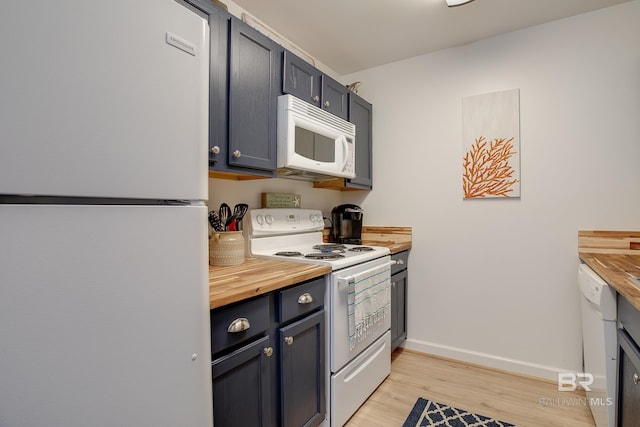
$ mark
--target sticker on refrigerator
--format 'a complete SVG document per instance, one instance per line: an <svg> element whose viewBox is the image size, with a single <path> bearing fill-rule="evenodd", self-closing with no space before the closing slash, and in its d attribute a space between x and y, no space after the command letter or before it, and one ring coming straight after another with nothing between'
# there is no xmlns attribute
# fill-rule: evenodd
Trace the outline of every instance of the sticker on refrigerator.
<svg viewBox="0 0 640 427"><path fill-rule="evenodd" d="M194 44L187 41L182 38L171 33L167 31L166 36L166 42L171 45L177 48L194 56L196 56L196 48Z"/></svg>

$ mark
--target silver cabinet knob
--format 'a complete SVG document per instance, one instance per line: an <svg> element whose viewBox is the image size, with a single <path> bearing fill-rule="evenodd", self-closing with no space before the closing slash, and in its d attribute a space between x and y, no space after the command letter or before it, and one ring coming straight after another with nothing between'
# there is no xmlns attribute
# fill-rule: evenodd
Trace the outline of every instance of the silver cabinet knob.
<svg viewBox="0 0 640 427"><path fill-rule="evenodd" d="M242 317L234 320L228 327L227 331L230 333L236 333L244 331L250 328L250 324L247 318Z"/></svg>
<svg viewBox="0 0 640 427"><path fill-rule="evenodd" d="M300 295L298 299L298 304L309 304L313 302L314 301L312 295L309 294L309 293L305 293L301 295Z"/></svg>
<svg viewBox="0 0 640 427"><path fill-rule="evenodd" d="M330 104L329 101L325 101L324 103L324 107L327 108L331 105Z"/></svg>
<svg viewBox="0 0 640 427"><path fill-rule="evenodd" d="M242 157L240 156L242 155L241 152L239 150L235 150L233 153L233 157L236 158Z"/></svg>
<svg viewBox="0 0 640 427"><path fill-rule="evenodd" d="M288 336L284 338L285 343L288 345L292 345L294 341L294 338L292 336Z"/></svg>
<svg viewBox="0 0 640 427"><path fill-rule="evenodd" d="M634 373L632 379L633 377L633 382L634 384L638 384L639 380L640 382L640 378L638 374L639 373Z"/></svg>
<svg viewBox="0 0 640 427"><path fill-rule="evenodd" d="M213 146L211 149L211 153L214 154L218 154L220 153L220 149L219 146Z"/></svg>
<svg viewBox="0 0 640 427"><path fill-rule="evenodd" d="M313 96L312 98L313 102L317 103L319 100L319 96L315 95L317 96Z"/></svg>
<svg viewBox="0 0 640 427"><path fill-rule="evenodd" d="M266 347L263 349L263 353L268 357L271 357L273 354L273 348L271 347Z"/></svg>

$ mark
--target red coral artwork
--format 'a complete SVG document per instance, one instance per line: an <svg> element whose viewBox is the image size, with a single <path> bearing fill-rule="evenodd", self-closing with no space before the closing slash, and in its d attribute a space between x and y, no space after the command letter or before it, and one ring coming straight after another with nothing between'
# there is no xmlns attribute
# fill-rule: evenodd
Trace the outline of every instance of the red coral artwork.
<svg viewBox="0 0 640 427"><path fill-rule="evenodd" d="M498 138L488 141L482 136L476 138L470 149L463 157L463 186L464 198L501 197L509 197L509 193L513 191L513 186L520 181L514 177L515 171L509 162L515 153L513 143L514 137L508 138Z"/></svg>
<svg viewBox="0 0 640 427"><path fill-rule="evenodd" d="M462 177L463 199L495 198L493 199L520 198L520 133L519 88L502 91L463 97L462 102L462 130L461 134L463 169Z"/></svg>

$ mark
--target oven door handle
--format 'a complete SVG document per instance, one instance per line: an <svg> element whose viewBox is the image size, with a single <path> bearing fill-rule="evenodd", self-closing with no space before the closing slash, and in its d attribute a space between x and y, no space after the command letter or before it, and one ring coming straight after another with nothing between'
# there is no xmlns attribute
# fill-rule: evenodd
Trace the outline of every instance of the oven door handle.
<svg viewBox="0 0 640 427"><path fill-rule="evenodd" d="M397 264L397 260L392 260L385 264L381 264L361 272L357 273L357 275L361 275L367 274L381 267L385 267ZM352 276L342 277L338 276L337 279L340 282L347 283L347 284L355 282L355 277L356 275L350 275Z"/></svg>

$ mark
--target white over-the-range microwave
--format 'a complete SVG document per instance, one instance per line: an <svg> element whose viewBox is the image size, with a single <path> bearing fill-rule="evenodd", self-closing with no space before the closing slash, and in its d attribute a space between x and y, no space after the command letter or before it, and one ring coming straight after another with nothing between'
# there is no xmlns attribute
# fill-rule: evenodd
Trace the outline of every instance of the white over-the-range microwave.
<svg viewBox="0 0 640 427"><path fill-rule="evenodd" d="M277 172L280 177L317 180L330 179L337 177L355 178L355 125L315 106L305 102L291 95L283 95L278 98L277 131Z"/></svg>

